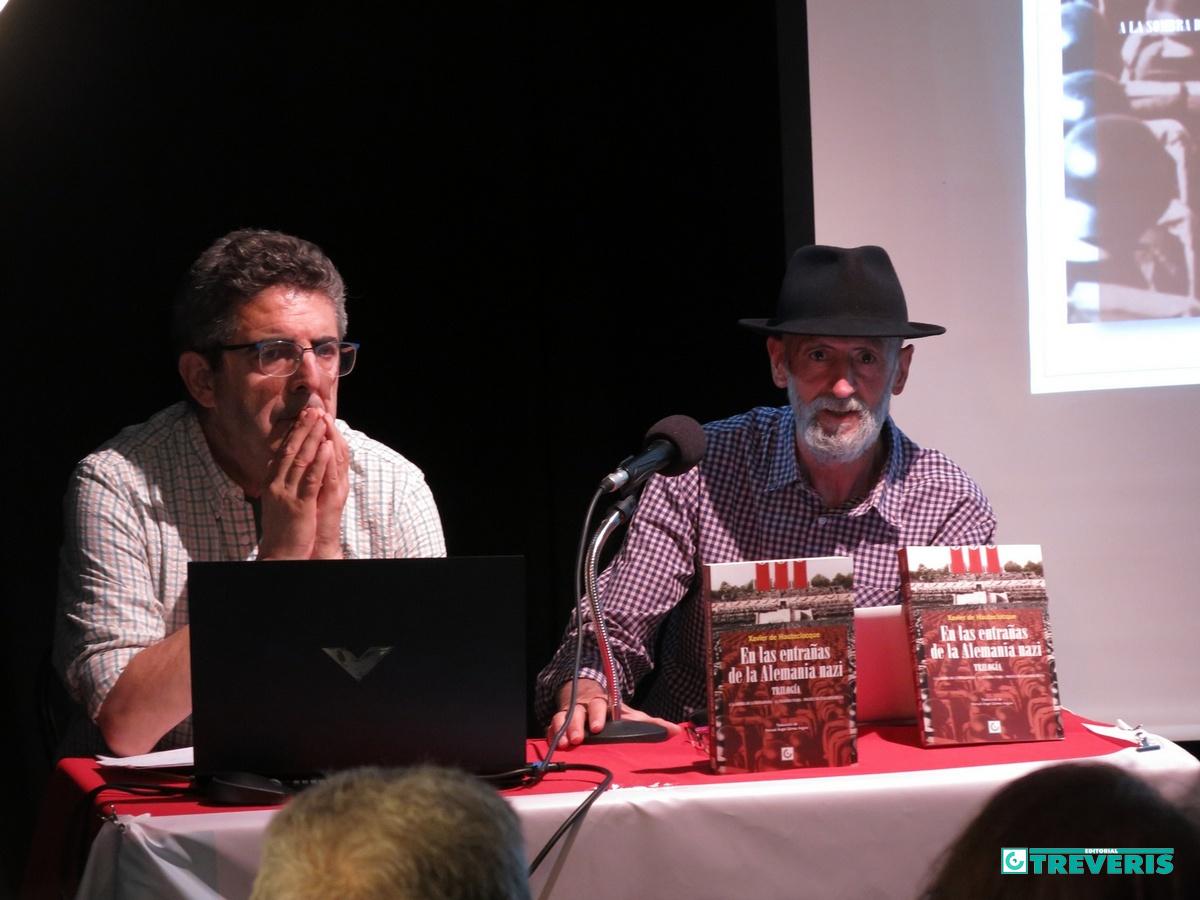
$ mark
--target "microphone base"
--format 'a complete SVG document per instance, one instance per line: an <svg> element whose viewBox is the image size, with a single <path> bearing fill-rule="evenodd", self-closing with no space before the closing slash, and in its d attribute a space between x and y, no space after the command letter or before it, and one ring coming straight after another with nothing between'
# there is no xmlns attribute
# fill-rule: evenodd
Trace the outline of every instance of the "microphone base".
<svg viewBox="0 0 1200 900"><path fill-rule="evenodd" d="M642 743L661 742L668 739L669 734L664 727L655 723L624 719L617 721L608 721L599 733L586 732L583 744Z"/></svg>

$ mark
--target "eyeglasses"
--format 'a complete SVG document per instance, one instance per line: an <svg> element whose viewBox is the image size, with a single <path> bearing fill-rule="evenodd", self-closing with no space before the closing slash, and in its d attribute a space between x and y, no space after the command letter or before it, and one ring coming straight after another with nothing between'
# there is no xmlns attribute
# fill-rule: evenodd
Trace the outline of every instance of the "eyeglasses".
<svg viewBox="0 0 1200 900"><path fill-rule="evenodd" d="M332 340L318 342L309 347L287 340L269 340L235 345L222 345L217 348L222 351L255 350L259 369L262 374L273 377L289 377L298 370L304 353L312 352L319 367L334 377L341 377L349 374L354 367L360 343Z"/></svg>

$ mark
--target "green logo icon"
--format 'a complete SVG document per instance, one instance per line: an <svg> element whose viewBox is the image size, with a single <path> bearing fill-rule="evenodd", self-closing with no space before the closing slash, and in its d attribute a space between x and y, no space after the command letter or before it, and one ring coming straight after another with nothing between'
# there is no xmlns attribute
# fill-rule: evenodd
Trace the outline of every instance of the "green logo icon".
<svg viewBox="0 0 1200 900"><path fill-rule="evenodd" d="M1001 874L1028 874L1028 848L1001 848Z"/></svg>

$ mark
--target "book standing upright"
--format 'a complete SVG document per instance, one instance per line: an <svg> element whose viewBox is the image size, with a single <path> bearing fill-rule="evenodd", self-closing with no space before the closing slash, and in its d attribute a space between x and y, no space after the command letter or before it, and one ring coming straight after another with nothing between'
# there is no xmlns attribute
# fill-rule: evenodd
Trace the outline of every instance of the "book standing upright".
<svg viewBox="0 0 1200 900"><path fill-rule="evenodd" d="M991 742L1050 740L1063 739L1063 730L1041 549L1038 545L1001 545L981 547L909 547L898 550L902 592L911 645L920 739L925 747Z"/></svg>
<svg viewBox="0 0 1200 900"><path fill-rule="evenodd" d="M737 562L704 565L704 596L708 674L709 718L711 729L710 755L715 773L736 773L851 764L856 761L855 686L852 560L841 557Z"/></svg>

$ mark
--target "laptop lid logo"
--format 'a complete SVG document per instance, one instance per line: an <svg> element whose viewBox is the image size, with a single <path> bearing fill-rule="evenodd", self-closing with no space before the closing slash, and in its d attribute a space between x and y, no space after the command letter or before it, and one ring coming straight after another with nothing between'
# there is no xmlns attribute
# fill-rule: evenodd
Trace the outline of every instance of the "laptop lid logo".
<svg viewBox="0 0 1200 900"><path fill-rule="evenodd" d="M334 648L321 648L331 658L344 670L357 681L361 682L393 648L389 647L370 647L360 655L356 655L348 649L340 647Z"/></svg>

